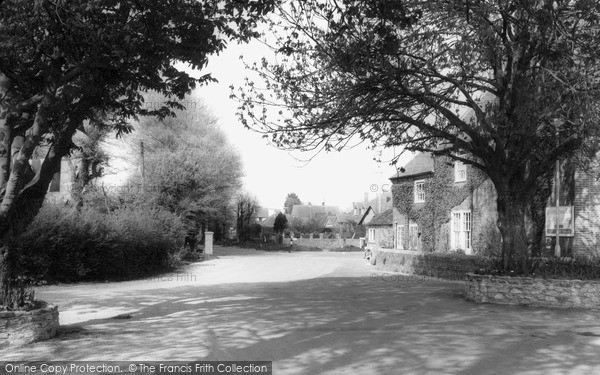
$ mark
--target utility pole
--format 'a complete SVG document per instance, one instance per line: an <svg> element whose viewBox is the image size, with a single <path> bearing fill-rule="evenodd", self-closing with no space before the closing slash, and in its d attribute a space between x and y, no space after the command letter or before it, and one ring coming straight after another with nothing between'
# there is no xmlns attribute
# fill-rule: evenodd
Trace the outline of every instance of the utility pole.
<svg viewBox="0 0 600 375"><path fill-rule="evenodd" d="M141 166L141 178L142 184L141 182L142 191L142 195L145 191L145 169L144 150L144 145L143 141L141 143L140 141L140 146Z"/></svg>

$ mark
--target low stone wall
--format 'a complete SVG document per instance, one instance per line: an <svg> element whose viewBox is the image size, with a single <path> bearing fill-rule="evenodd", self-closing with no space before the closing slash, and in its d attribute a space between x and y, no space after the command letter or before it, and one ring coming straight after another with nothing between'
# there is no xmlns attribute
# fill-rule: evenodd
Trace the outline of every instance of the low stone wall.
<svg viewBox="0 0 600 375"><path fill-rule="evenodd" d="M294 245L301 246L317 248L324 250L329 250L343 248L349 246L360 247L360 239L341 239L335 238L331 239L311 238L294 238L293 243ZM287 243L289 243L289 238L286 238Z"/></svg>
<svg viewBox="0 0 600 375"><path fill-rule="evenodd" d="M0 312L0 347L7 345L21 345L54 337L59 326L59 315L57 306L53 305L49 305L39 309L28 311L4 311Z"/></svg>
<svg viewBox="0 0 600 375"><path fill-rule="evenodd" d="M543 279L539 278L482 275L466 274L465 297L469 300L481 303L491 303L513 305L523 305L547 307L572 308L600 308L600 281L582 280Z"/></svg>
<svg viewBox="0 0 600 375"><path fill-rule="evenodd" d="M479 269L488 269L495 259L471 255L440 253L427 253L404 250L386 249L380 249L374 252L371 263L375 265L378 270L382 270L407 274L421 275L452 280L464 280L467 273L473 272Z"/></svg>

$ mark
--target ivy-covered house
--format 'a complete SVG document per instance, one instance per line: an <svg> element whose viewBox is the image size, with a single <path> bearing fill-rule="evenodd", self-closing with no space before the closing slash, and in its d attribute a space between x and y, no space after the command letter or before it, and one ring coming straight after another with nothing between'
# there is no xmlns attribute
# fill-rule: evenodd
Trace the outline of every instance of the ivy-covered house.
<svg viewBox="0 0 600 375"><path fill-rule="evenodd" d="M478 168L441 156L435 157L428 153L419 153L395 175L391 177L394 206L393 225L395 249L402 250L446 252L457 251L472 254L494 255L500 252L500 235L496 225L497 220L496 191L491 181ZM560 163L559 225L561 256L600 256L600 180L570 160ZM530 241L539 241L541 253L536 255L549 256L554 255L556 229L554 223L556 218L554 187L552 182L546 187L552 192L547 200L545 212L525 217Z"/></svg>
<svg viewBox="0 0 600 375"><path fill-rule="evenodd" d="M395 241L395 249L403 250L444 252L461 251L467 254L472 254L474 248L486 247L491 235L497 234L496 224L496 194L492 184L482 172L461 162L456 162L446 157L435 157L428 153L419 153L391 178L394 204L393 226Z"/></svg>

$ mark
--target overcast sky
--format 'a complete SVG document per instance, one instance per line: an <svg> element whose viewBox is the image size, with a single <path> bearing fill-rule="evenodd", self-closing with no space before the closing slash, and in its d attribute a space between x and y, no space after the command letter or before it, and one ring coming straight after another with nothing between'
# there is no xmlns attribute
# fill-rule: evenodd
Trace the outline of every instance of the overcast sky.
<svg viewBox="0 0 600 375"><path fill-rule="evenodd" d="M219 82L197 89L193 97L199 97L219 120L222 128L228 135L230 140L238 149L243 159L245 174L243 181L246 189L257 196L262 206L270 208L282 208L286 195L294 191L304 203L337 205L343 209L350 208L353 201L362 201L364 193L370 193L371 198L375 196L374 191L378 189L387 188L388 179L396 170L386 162L377 163L372 159L377 156L377 151L367 149L367 145L361 145L353 149L340 152L322 153L316 155L308 164L297 159L308 159L311 155L298 152L291 153L277 149L269 144L257 133L244 129L235 116L238 102L229 98L231 85L242 86L244 77L250 76L251 72L245 70L243 62L238 57L243 54L247 62L257 61L268 52L259 42L253 42L247 45L230 44L225 52L212 58L203 73L210 72ZM385 150L383 158L393 156L393 150ZM410 159L410 155L403 155L403 160Z"/></svg>

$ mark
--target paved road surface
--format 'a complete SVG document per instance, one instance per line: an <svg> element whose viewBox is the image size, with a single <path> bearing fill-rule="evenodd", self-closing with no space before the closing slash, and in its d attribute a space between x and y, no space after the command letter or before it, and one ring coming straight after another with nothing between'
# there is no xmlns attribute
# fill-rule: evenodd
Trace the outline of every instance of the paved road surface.
<svg viewBox="0 0 600 375"><path fill-rule="evenodd" d="M378 272L362 260L360 253L271 253L216 247L218 259L191 265L178 272L140 281L47 287L38 291L38 297L60 305L62 332L56 339L19 348L0 350L1 360L274 360L274 374L455 374L600 374L600 312L555 310L474 304L461 299L462 283L419 279L408 280L396 274ZM120 314L129 314L132 319L113 319Z"/></svg>

